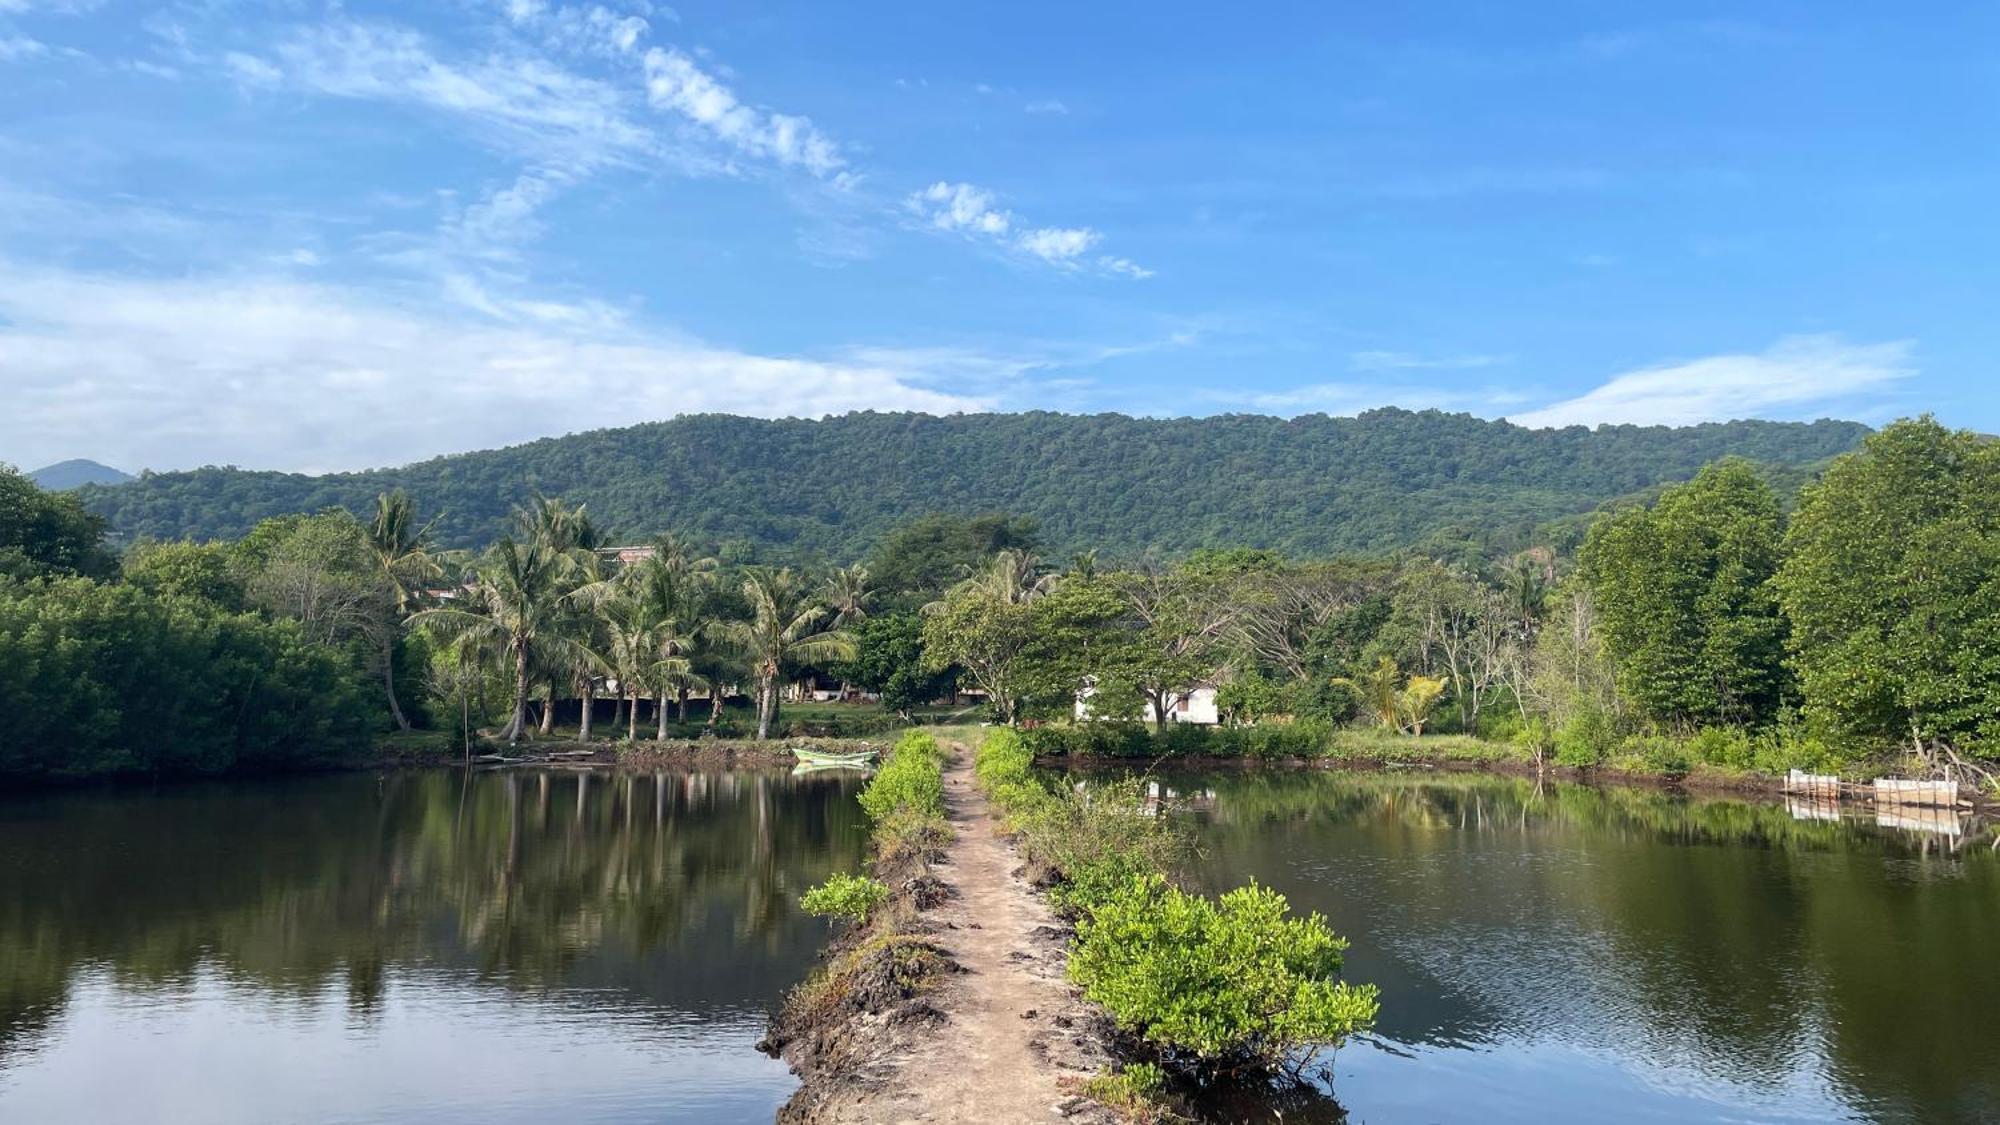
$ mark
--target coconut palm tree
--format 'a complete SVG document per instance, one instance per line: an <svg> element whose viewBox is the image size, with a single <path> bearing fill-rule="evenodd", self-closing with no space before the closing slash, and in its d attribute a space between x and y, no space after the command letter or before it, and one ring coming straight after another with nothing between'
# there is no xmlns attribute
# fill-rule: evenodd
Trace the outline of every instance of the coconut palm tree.
<svg viewBox="0 0 2000 1125"><path fill-rule="evenodd" d="M588 655L564 627L572 591L569 584L578 561L573 551L562 550L538 538L523 540L504 535L475 566L470 584L453 604L423 610L410 617L410 623L432 626L454 641L467 641L497 650L511 667L515 685L512 715L502 734L510 744L518 741L526 728L531 680L536 674L588 659Z"/></svg>
<svg viewBox="0 0 2000 1125"><path fill-rule="evenodd" d="M750 620L729 622L723 632L735 649L747 659L757 690L758 724L756 738L766 740L777 709L778 683L786 670L799 665L853 659L857 645L851 633L825 626L830 614L805 581L790 569L757 568L747 570L742 589L750 608Z"/></svg>
<svg viewBox="0 0 2000 1125"><path fill-rule="evenodd" d="M380 569L381 576L392 595L397 620L408 617L413 598L413 588L442 574L440 563L430 550L433 523L418 525L414 502L401 489L377 495L373 517L365 529L367 544ZM384 687L391 713L399 729L409 730L411 725L399 704L395 683L394 660L397 632L391 628L381 630L381 658Z"/></svg>
<svg viewBox="0 0 2000 1125"><path fill-rule="evenodd" d="M837 628L857 624L867 619L869 605L874 599L875 592L870 583L869 571L864 564L857 563L848 567L835 569L827 577L821 595L832 615L831 625Z"/></svg>

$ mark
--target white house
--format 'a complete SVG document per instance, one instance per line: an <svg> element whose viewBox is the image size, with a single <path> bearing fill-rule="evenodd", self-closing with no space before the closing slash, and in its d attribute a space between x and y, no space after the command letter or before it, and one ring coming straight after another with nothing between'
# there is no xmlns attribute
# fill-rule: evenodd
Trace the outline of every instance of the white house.
<svg viewBox="0 0 2000 1125"><path fill-rule="evenodd" d="M1198 686L1186 690L1169 693L1167 699L1169 722L1203 725L1218 725L1221 720L1216 698L1216 689L1212 686ZM1087 683L1078 693L1074 707L1074 717L1079 721L1093 719L1089 700L1095 693L1095 686ZM1154 723L1157 718L1152 703L1148 700L1143 706L1140 718L1147 723Z"/></svg>

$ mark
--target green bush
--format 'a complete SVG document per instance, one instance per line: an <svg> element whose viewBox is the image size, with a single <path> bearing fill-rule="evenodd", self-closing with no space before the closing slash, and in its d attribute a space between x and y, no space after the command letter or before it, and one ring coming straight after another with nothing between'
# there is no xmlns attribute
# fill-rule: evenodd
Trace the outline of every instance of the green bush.
<svg viewBox="0 0 2000 1125"><path fill-rule="evenodd" d="M1734 770L1748 770L1754 766L1754 751L1749 733L1741 727L1707 727L1698 732L1688 747L1693 757L1704 764Z"/></svg>
<svg viewBox="0 0 2000 1125"><path fill-rule="evenodd" d="M0 733L0 779L76 778L124 774L178 775L316 768L344 764L365 757L381 717L376 682L364 677L347 653L312 642L296 624L228 610L186 596L153 594L136 586L66 578L22 582L0 579L0 706L10 718Z"/></svg>
<svg viewBox="0 0 2000 1125"><path fill-rule="evenodd" d="M1213 900L1176 890L1157 874L1132 879L1081 919L1068 970L1088 999L1103 1006L1120 1025L1171 1058L1211 1072L1247 1067L1277 1069L1314 1050L1336 1046L1349 1036L1370 1027L1379 1009L1376 988L1338 981L1345 944L1317 914L1297 919L1282 895L1252 883Z"/></svg>
<svg viewBox="0 0 2000 1125"><path fill-rule="evenodd" d="M1635 771L1659 773L1674 776L1684 775L1689 772L1696 760L1690 745L1665 734L1632 735L1620 743L1618 765Z"/></svg>
<svg viewBox="0 0 2000 1125"><path fill-rule="evenodd" d="M891 750L887 760L859 796L860 803L873 822L880 824L901 813L912 813L922 817L941 817L943 813L943 792L941 770L942 750L933 735L913 729L903 735Z"/></svg>
<svg viewBox="0 0 2000 1125"><path fill-rule="evenodd" d="M845 918L860 923L865 923L870 913L889 896L889 888L875 879L866 876L835 873L824 883L807 891L800 899L801 908L814 915Z"/></svg>
<svg viewBox="0 0 2000 1125"><path fill-rule="evenodd" d="M1600 765L1614 745L1616 734L1610 716L1598 708L1585 708L1578 711L1556 731L1554 738L1555 760L1560 765L1583 768Z"/></svg>
<svg viewBox="0 0 2000 1125"><path fill-rule="evenodd" d="M1139 1123L1169 1120L1165 1096L1166 1075L1160 1066L1150 1063L1131 1063L1114 1072L1103 1072L1085 1081L1082 1088L1084 1095L1119 1112L1122 1120Z"/></svg>

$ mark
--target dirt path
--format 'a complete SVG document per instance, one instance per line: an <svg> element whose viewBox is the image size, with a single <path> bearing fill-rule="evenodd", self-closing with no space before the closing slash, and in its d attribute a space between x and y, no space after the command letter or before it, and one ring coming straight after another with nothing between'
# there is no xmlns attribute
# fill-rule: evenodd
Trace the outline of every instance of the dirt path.
<svg viewBox="0 0 2000 1125"><path fill-rule="evenodd" d="M953 977L935 1003L948 1016L898 1067L887 1096L850 1119L863 1122L1035 1122L1097 1119L1097 1110L1061 1087L1063 1076L1086 1077L1109 1062L1088 1031L1092 1018L1064 977L1064 935L1046 904L1014 872L1021 864L973 781L969 750L955 745L944 777L948 812L956 837L947 862L935 871L957 894L934 912L937 939L966 971Z"/></svg>

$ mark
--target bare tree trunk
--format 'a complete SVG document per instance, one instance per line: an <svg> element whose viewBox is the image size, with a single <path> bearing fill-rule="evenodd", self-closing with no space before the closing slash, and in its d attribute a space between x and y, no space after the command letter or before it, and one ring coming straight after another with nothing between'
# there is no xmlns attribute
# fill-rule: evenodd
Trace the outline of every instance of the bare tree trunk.
<svg viewBox="0 0 2000 1125"><path fill-rule="evenodd" d="M676 689L676 706L675 717L677 721L685 722L688 714L688 689L683 686Z"/></svg>
<svg viewBox="0 0 2000 1125"><path fill-rule="evenodd" d="M551 679L547 681L547 697L540 724L540 732L545 735L552 733L554 721L554 712L558 694L558 688L555 680Z"/></svg>
<svg viewBox="0 0 2000 1125"><path fill-rule="evenodd" d="M712 731L718 726L723 710L723 689L719 684L710 688L710 714L707 724Z"/></svg>
<svg viewBox="0 0 2000 1125"><path fill-rule="evenodd" d="M393 635L384 638L383 653L383 679L390 710L399 730L406 731L411 730L411 724L400 706L396 691L394 676L394 661L395 643Z"/></svg>
<svg viewBox="0 0 2000 1125"><path fill-rule="evenodd" d="M1162 735L1166 732L1169 720L1168 713L1168 699L1172 692L1148 690L1146 695L1154 710L1154 723L1156 733Z"/></svg>
<svg viewBox="0 0 2000 1125"><path fill-rule="evenodd" d="M773 682L767 678L759 678L757 693L757 715L756 738L759 742L768 738L770 719L771 696L773 691Z"/></svg>
<svg viewBox="0 0 2000 1125"><path fill-rule="evenodd" d="M636 742L637 695L635 688L628 688L627 742Z"/></svg>
<svg viewBox="0 0 2000 1125"><path fill-rule="evenodd" d="M510 745L517 743L526 729L529 685L528 668L528 654L524 646L516 651L515 695L512 716L505 732L505 738Z"/></svg>
<svg viewBox="0 0 2000 1125"><path fill-rule="evenodd" d="M580 693L581 709L579 723L579 741L587 742L591 739L592 723L592 712L593 696L591 687L587 681L581 686Z"/></svg>
<svg viewBox="0 0 2000 1125"><path fill-rule="evenodd" d="M657 698L656 723L656 740L664 742L667 737L667 706L669 699L668 694L662 689Z"/></svg>

